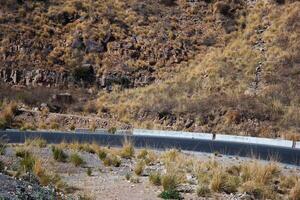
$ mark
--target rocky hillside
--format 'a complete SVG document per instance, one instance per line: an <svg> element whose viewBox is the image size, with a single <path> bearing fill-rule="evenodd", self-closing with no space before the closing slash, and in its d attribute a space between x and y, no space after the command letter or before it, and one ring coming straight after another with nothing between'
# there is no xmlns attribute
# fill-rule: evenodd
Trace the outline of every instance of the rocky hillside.
<svg viewBox="0 0 300 200"><path fill-rule="evenodd" d="M80 86L95 85L99 88L112 90L113 85L119 85L123 88L130 88L148 85L163 77L165 72L167 77L179 67L183 62L185 66L187 61L192 60L194 56L206 51L207 47L221 44L223 33L235 30L235 21L228 18L224 23L225 29L218 27L212 18L213 14L213 4L202 1L197 2L158 0L144 1L133 0L127 1L81 1L77 0L65 1L60 0L28 1L11 0L3 2L0 10L1 72L0 78L6 83L30 86L70 86L74 84ZM229 13L233 15L239 15L239 9L244 5L240 3L232 3L233 7Z"/></svg>
<svg viewBox="0 0 300 200"><path fill-rule="evenodd" d="M7 92L7 88L26 88L37 99L36 104L43 103L46 98L39 97L34 88L43 87L50 94L62 91L74 92L73 96L79 100L77 88L88 88L84 99L76 101L83 109L62 109L68 112L93 112L102 117L114 120L137 127L174 129L196 131L221 132L248 135L276 137L300 131L299 69L300 47L300 3L296 0L198 0L194 1L182 0L151 0L147 1L133 0L123 1L107 0L85 1L73 0L66 1L56 0L32 1L10 0L0 2L0 77L2 94L1 98L14 98L14 94L22 92Z"/></svg>

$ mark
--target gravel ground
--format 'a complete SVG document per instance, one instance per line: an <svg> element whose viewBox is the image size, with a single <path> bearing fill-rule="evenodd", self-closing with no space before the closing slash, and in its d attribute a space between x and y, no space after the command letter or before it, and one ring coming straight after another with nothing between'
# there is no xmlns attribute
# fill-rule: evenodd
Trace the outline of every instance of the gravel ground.
<svg viewBox="0 0 300 200"><path fill-rule="evenodd" d="M92 199L123 200L152 200L159 199L158 196L161 192L162 188L150 184L147 175L151 171L164 171L162 164L158 163L153 166L147 167L144 171L144 176L138 177L139 183L134 183L125 179L125 174L134 174L133 170L136 162L135 160L122 159L122 163L120 167L105 167L97 155L85 152L77 152L84 160L86 164L82 167L76 167L68 162L57 162L53 160L51 149L49 146L46 148L30 148L30 150L35 156L41 160L46 171L59 174L64 182L69 186L76 189L73 191L72 196L75 200L79 196L87 196ZM0 181L2 185L0 188L0 196L6 197L10 199L23 199L11 196L10 191L21 191L22 195L32 194L32 199L38 199L37 195L46 195L45 199L50 199L49 189L42 188L37 185L34 185L17 180L4 175L0 175ZM223 165L228 165L237 164L245 162L254 162L253 159L228 156L217 155L205 153L182 152L190 157L202 161L214 160ZM15 147L8 147L5 156L0 156L0 160L12 168L19 161L15 156ZM251 198L245 194L214 194L209 198L201 198L207 199L246 200ZM179 189L183 191L191 190L195 192L181 192L182 197L189 200L200 199L195 193L197 184L181 185ZM286 173L300 173L300 167L288 165L283 164L279 164ZM88 177L87 172L88 168L92 169L92 175ZM74 151L66 149L66 153L70 155ZM161 154L161 151L153 151L157 154ZM258 162L266 163L264 160Z"/></svg>

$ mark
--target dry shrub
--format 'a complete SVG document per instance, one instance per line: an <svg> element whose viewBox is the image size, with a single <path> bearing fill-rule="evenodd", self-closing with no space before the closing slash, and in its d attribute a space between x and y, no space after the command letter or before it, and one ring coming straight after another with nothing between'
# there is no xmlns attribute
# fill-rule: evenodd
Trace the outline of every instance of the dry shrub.
<svg viewBox="0 0 300 200"><path fill-rule="evenodd" d="M123 146L120 152L120 156L123 158L130 159L134 157L135 152L134 147L132 143L132 142L127 139L123 142Z"/></svg>
<svg viewBox="0 0 300 200"><path fill-rule="evenodd" d="M289 194L289 198L292 200L300 200L300 183L299 180L291 190Z"/></svg>
<svg viewBox="0 0 300 200"><path fill-rule="evenodd" d="M2 107L2 109L0 113L0 129L3 129L11 126L13 121L13 118L17 111L17 104L14 102L10 102L12 103L4 104Z"/></svg>
<svg viewBox="0 0 300 200"><path fill-rule="evenodd" d="M144 170L145 165L144 161L138 161L134 169L135 174L139 176L142 175L142 174Z"/></svg>

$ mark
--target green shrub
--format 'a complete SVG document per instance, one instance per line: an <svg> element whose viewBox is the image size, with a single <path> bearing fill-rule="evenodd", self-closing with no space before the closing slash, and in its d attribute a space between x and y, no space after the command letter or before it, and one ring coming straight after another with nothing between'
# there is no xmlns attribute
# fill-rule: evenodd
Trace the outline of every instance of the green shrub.
<svg viewBox="0 0 300 200"><path fill-rule="evenodd" d="M73 153L70 157L70 162L76 166L76 167L79 166L80 166L84 164L84 160L76 153Z"/></svg>
<svg viewBox="0 0 300 200"><path fill-rule="evenodd" d="M33 168L35 164L35 158L29 153L27 154L25 154L25 155L22 159L20 163L20 165L25 172L29 172L33 171Z"/></svg>
<svg viewBox="0 0 300 200"><path fill-rule="evenodd" d="M160 186L161 184L161 174L158 172L154 172L150 174L149 179L149 180L152 184L156 186Z"/></svg>
<svg viewBox="0 0 300 200"><path fill-rule="evenodd" d="M87 174L88 176L92 176L92 170L89 166L89 168L87 168Z"/></svg>
<svg viewBox="0 0 300 200"><path fill-rule="evenodd" d="M98 151L98 155L99 159L103 161L107 156L107 154L105 150L101 149Z"/></svg>
<svg viewBox="0 0 300 200"><path fill-rule="evenodd" d="M54 146L52 146L52 151L54 160L61 162L65 162L68 157L64 152L63 150Z"/></svg>
<svg viewBox="0 0 300 200"><path fill-rule="evenodd" d="M178 191L174 190L164 190L159 196L160 198L165 199L173 199L177 200L182 199Z"/></svg>

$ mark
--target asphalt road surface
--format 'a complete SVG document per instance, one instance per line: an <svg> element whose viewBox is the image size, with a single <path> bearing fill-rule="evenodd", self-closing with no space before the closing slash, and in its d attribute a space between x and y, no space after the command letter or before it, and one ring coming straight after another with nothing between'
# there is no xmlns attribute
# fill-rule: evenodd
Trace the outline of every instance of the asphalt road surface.
<svg viewBox="0 0 300 200"><path fill-rule="evenodd" d="M66 142L72 142L77 141L81 143L88 142L95 142L101 145L108 145L114 147L120 147L125 139L132 141L135 147L140 148L149 148L162 150L166 149L175 148L188 151L203 152L212 153L217 152L221 154L244 157L253 157L265 160L276 160L279 162L296 165L300 166L300 149L268 145L234 142L199 139L183 138L160 137L154 136L126 135L111 134L103 132L104 133L76 133L54 132L32 132L10 131L0 131L0 137L3 136L10 143L24 143L27 138L43 138L49 143L57 144L63 141Z"/></svg>

